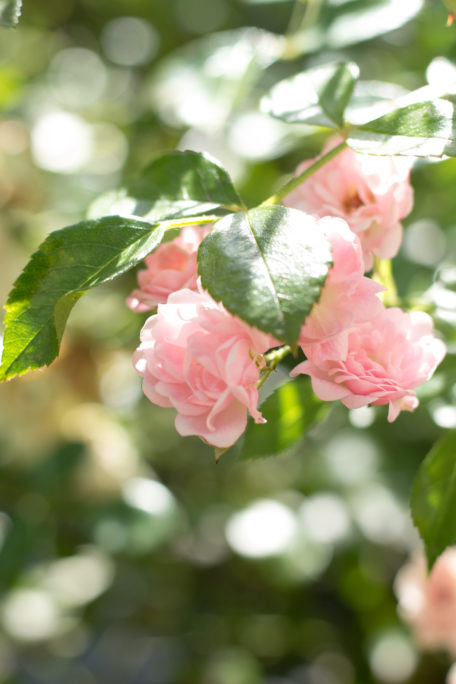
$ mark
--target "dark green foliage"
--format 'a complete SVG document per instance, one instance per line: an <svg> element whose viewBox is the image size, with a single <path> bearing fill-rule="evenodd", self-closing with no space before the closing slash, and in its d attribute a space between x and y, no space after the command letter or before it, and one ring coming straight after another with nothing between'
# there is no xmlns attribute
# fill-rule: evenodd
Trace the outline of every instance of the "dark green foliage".
<svg viewBox="0 0 456 684"><path fill-rule="evenodd" d="M414 482L411 499L411 509L414 522L417 527L424 542L429 566L430 568L446 547L456 543L456 431L451 431L433 447L422 463Z"/></svg>
<svg viewBox="0 0 456 684"><path fill-rule="evenodd" d="M229 311L262 330L270 333L280 340L292 345L296 343L302 325L313 305L318 300L332 262L329 242L323 234L315 229L315 221L302 212L277 206L264 206L250 212L233 214L221 219L201 244L198 255L199 267L203 285L217 301L221 301Z"/></svg>
<svg viewBox="0 0 456 684"><path fill-rule="evenodd" d="M312 391L310 380L308 377L299 376L293 380L286 382L275 391L261 406L262 415L267 420L267 424L256 424L250 419L245 434L241 454L241 459L245 460L277 455L290 448L305 436L310 427L318 420L322 420L328 411L328 404L319 400Z"/></svg>

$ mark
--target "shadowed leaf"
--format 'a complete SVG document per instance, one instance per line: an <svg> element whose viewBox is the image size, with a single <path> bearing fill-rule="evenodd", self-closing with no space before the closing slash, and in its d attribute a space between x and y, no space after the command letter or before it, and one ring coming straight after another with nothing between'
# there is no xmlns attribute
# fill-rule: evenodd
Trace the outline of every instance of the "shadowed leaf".
<svg viewBox="0 0 456 684"><path fill-rule="evenodd" d="M297 378L282 385L261 405L261 411L267 422L266 424L257 424L250 420L247 427L241 452L241 459L245 460L277 455L294 445L301 439L315 422L324 419L329 409L328 404L319 400L312 391L310 379L299 375Z"/></svg>

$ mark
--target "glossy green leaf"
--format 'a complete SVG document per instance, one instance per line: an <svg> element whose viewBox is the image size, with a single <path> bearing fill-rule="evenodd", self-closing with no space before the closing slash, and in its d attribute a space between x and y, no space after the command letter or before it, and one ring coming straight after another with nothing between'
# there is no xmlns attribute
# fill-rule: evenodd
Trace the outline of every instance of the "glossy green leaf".
<svg viewBox="0 0 456 684"><path fill-rule="evenodd" d="M359 70L356 64L349 62L344 62L315 67L276 84L262 102L263 110L280 119L290 123L304 123L335 128L342 126L344 122L344 112L352 94L356 82L359 76Z"/></svg>
<svg viewBox="0 0 456 684"><path fill-rule="evenodd" d="M133 267L160 243L164 232L164 227L136 220L117 217L108 217L97 220L85 221L50 234L33 255L22 273L16 281L6 304L4 344L0 375L0 380L6 380L52 362L58 354L60 342L67 318L74 304L88 289L112 279Z"/></svg>
<svg viewBox="0 0 456 684"><path fill-rule="evenodd" d="M192 151L175 151L159 157L149 165L125 188L103 194L93 202L88 212L89 218L100 218L108 214L129 217L140 217L152 222L167 219L198 216L219 208L241 209L243 204L227 172L213 160L206 155Z"/></svg>
<svg viewBox="0 0 456 684"><path fill-rule="evenodd" d="M438 99L431 101L420 102L399 108L374 120L352 128L347 139L348 146L359 152L372 154L387 155L436 156L456 156L456 120L454 104L447 100Z"/></svg>
<svg viewBox="0 0 456 684"><path fill-rule="evenodd" d="M277 455L286 450L298 442L315 422L324 418L328 410L328 404L319 400L312 391L309 377L299 376L279 387L261 406L261 411L267 422L266 424L257 424L250 420L247 427L241 452L241 458L245 460Z"/></svg>
<svg viewBox="0 0 456 684"><path fill-rule="evenodd" d="M300 211L279 206L264 206L249 212L232 214L218 221L211 232L202 242L198 253L199 269L203 285L217 301L221 301L229 311L262 330L272 333L276 338L292 345L296 343L300 329L314 303L318 300L332 261L330 245L323 233L316 229L314 219Z"/></svg>
<svg viewBox="0 0 456 684"><path fill-rule="evenodd" d="M0 0L0 25L10 27L17 25L21 13L22 5L22 0Z"/></svg>
<svg viewBox="0 0 456 684"><path fill-rule="evenodd" d="M419 531L425 546L429 566L430 568L448 545L456 544L456 431L452 431L436 444L423 461L414 482L411 498L411 510L414 522Z"/></svg>
<svg viewBox="0 0 456 684"><path fill-rule="evenodd" d="M225 170L206 155L192 151L175 151L164 155L153 161L126 189L126 196L133 199L135 205L132 214L142 216L152 221L165 218L195 216L220 207L241 208L242 202Z"/></svg>

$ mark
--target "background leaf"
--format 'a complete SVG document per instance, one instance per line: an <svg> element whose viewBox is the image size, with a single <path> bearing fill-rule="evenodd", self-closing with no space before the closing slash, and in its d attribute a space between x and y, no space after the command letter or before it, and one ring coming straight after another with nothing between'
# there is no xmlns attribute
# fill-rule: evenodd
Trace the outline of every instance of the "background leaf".
<svg viewBox="0 0 456 684"><path fill-rule="evenodd" d="M300 211L279 206L264 206L250 212L233 214L218 221L209 235L201 243L198 255L199 267L203 285L217 301L221 301L229 311L262 330L272 333L277 338L292 345L296 343L302 325L313 305L318 299L332 261L329 243L324 235L316 229L314 219Z"/></svg>
<svg viewBox="0 0 456 684"><path fill-rule="evenodd" d="M298 29L292 36L287 48L288 56L298 57L299 55L312 53L322 49L332 50L368 41L376 37L397 29L408 22L423 9L424 0L361 0L336 0L320 3L315 3L313 15L318 15L308 28L302 31Z"/></svg>
<svg viewBox="0 0 456 684"><path fill-rule="evenodd" d="M349 101L359 74L358 66L351 62L344 62L315 67L276 84L262 102L263 110L288 123L304 123L335 128L343 125L345 109Z"/></svg>
<svg viewBox="0 0 456 684"><path fill-rule="evenodd" d="M285 43L283 36L251 26L233 30L223 31L203 36L179 48L161 60L150 82L150 98L151 104L165 124L180 128L190 126L203 132L207 138L231 119L233 113L251 91L267 66L273 63L281 56Z"/></svg>
<svg viewBox="0 0 456 684"><path fill-rule="evenodd" d="M0 0L0 25L11 27L17 25L21 13L22 5L22 0Z"/></svg>
<svg viewBox="0 0 456 684"><path fill-rule="evenodd" d="M347 139L348 145L358 152L383 155L440 156L456 156L456 142L455 109L453 104L449 100L437 99L436 100L416 103L397 109L378 118L352 129Z"/></svg>
<svg viewBox="0 0 456 684"><path fill-rule="evenodd" d="M327 30L326 35L321 37L319 47L325 45L334 48L338 48L368 40L396 29L412 19L423 8L423 0L406 0L365 0L361 2L354 0L350 0L340 3L334 3L335 7L329 9L335 12L333 20Z"/></svg>
<svg viewBox="0 0 456 684"><path fill-rule="evenodd" d="M418 529L424 543L429 566L431 567L446 547L456 542L456 431L451 431L442 440L438 442L425 458L421 465L414 482L411 498L411 510L414 522Z"/></svg>
<svg viewBox="0 0 456 684"><path fill-rule="evenodd" d="M328 410L328 404L319 400L312 391L310 378L299 376L281 386L261 405L261 412L268 422L264 424L256 424L253 420L249 420L244 439L240 458L245 460L277 455L284 451L300 440L314 423L325 416Z"/></svg>
<svg viewBox="0 0 456 684"><path fill-rule="evenodd" d="M82 222L51 233L32 256L30 261L15 283L6 305L4 345L0 375L2 381L50 363L56 358L67 318L75 303L84 292L123 273L133 267L159 244L163 236L164 228L136 220L117 217L107 217L102 219Z"/></svg>

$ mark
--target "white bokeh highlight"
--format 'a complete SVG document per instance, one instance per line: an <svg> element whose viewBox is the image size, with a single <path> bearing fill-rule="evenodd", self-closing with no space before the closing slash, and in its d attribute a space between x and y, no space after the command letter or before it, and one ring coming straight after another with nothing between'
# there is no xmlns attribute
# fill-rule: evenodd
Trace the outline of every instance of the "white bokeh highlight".
<svg viewBox="0 0 456 684"><path fill-rule="evenodd" d="M241 555L252 558L259 558L277 555L283 553L288 548L295 536L297 528L297 520L292 510L287 506L275 500L265 499L255 501L252 505L241 511L232 515L227 524L225 532L228 543L233 550Z"/></svg>

